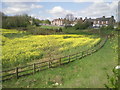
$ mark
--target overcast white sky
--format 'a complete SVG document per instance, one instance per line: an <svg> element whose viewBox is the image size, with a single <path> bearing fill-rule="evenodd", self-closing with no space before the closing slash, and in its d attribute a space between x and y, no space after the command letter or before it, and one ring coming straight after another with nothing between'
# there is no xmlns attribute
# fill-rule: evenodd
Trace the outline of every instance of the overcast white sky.
<svg viewBox="0 0 120 90"><path fill-rule="evenodd" d="M50 20L61 17L64 18L66 14L71 13L76 17L92 17L90 18L102 17L103 15L107 17L112 16L110 15L116 16L116 12L118 3L119 0L3 0L2 3L2 9L1 9L6 15L10 15L23 14L25 13L31 16L41 19L50 19Z"/></svg>

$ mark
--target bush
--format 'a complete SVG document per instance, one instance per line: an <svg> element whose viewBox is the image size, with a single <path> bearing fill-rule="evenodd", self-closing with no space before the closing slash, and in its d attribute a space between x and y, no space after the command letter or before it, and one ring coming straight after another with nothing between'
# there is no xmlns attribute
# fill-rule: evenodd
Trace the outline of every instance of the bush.
<svg viewBox="0 0 120 90"><path fill-rule="evenodd" d="M114 28L114 26L112 25L108 25L110 26L104 26L99 29L101 30L113 30Z"/></svg>
<svg viewBox="0 0 120 90"><path fill-rule="evenodd" d="M28 30L31 34L36 35L47 35L48 34L47 30L39 28L35 28Z"/></svg>
<svg viewBox="0 0 120 90"><path fill-rule="evenodd" d="M28 26L27 29L28 33L35 35L46 35L55 34L57 32L55 30L51 29L46 29L35 26Z"/></svg>
<svg viewBox="0 0 120 90"><path fill-rule="evenodd" d="M107 74L108 84L105 84L105 87L109 89L112 88L117 88L115 89L119 88L118 79L118 78L120 74L118 71L119 70L113 69L113 75L111 76Z"/></svg>
<svg viewBox="0 0 120 90"><path fill-rule="evenodd" d="M92 25L92 23L87 21L83 23L79 23L79 22L74 26L76 30L86 29Z"/></svg>
<svg viewBox="0 0 120 90"><path fill-rule="evenodd" d="M14 16L2 16L2 28L8 29L12 28L21 27L27 27L27 25L30 25L29 18L31 18L27 15L18 15Z"/></svg>

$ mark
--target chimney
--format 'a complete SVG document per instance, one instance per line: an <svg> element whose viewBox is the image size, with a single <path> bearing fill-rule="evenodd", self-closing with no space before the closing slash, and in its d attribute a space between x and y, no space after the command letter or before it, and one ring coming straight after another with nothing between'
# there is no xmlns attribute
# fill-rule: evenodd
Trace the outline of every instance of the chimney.
<svg viewBox="0 0 120 90"><path fill-rule="evenodd" d="M102 17L105 18L105 16Z"/></svg>
<svg viewBox="0 0 120 90"><path fill-rule="evenodd" d="M112 19L114 19L114 16L111 16Z"/></svg>
<svg viewBox="0 0 120 90"><path fill-rule="evenodd" d="M82 20L82 17L79 19Z"/></svg>
<svg viewBox="0 0 120 90"><path fill-rule="evenodd" d="M77 18L74 19L77 20Z"/></svg>

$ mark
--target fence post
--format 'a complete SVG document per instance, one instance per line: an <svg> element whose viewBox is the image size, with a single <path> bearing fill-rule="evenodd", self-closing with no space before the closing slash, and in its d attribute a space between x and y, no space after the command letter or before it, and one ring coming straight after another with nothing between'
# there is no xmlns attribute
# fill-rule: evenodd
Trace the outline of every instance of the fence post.
<svg viewBox="0 0 120 90"><path fill-rule="evenodd" d="M70 61L70 54L69 56L69 63Z"/></svg>
<svg viewBox="0 0 120 90"><path fill-rule="evenodd" d="M89 50L88 48L87 55L89 55Z"/></svg>
<svg viewBox="0 0 120 90"><path fill-rule="evenodd" d="M50 68L50 59L48 63L48 68Z"/></svg>
<svg viewBox="0 0 120 90"><path fill-rule="evenodd" d="M16 67L16 77L18 80L18 67Z"/></svg>
<svg viewBox="0 0 120 90"><path fill-rule="evenodd" d="M33 65L33 74L34 74L36 70L35 71L36 67L35 69L35 62Z"/></svg>
<svg viewBox="0 0 120 90"><path fill-rule="evenodd" d="M94 51L94 49L92 49L92 54Z"/></svg>
<svg viewBox="0 0 120 90"><path fill-rule="evenodd" d="M59 64L60 66L61 64L61 59L60 57Z"/></svg>
<svg viewBox="0 0 120 90"><path fill-rule="evenodd" d="M78 52L76 55L76 59L77 61L77 56Z"/></svg>
<svg viewBox="0 0 120 90"><path fill-rule="evenodd" d="M83 57L84 51L82 51L81 54L81 59Z"/></svg>

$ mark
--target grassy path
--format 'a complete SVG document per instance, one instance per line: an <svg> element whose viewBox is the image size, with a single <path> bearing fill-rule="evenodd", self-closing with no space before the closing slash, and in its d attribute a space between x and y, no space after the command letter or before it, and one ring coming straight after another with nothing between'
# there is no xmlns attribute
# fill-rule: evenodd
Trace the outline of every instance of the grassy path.
<svg viewBox="0 0 120 90"><path fill-rule="evenodd" d="M112 47L113 43L110 43L110 40L108 40L104 47L97 52L80 60L77 61L77 60L69 64L56 68L52 68L48 70L37 73L35 75L31 75L27 77L23 77L17 80L16 79L4 82L3 85L3 87L20 87L37 88L51 88L53 87L62 88L60 87L65 88L102 88L105 86L103 85L107 83L107 73L112 74L112 70L115 65L116 67L117 61L114 60L114 58L116 55ZM54 84L57 83L56 85Z"/></svg>

